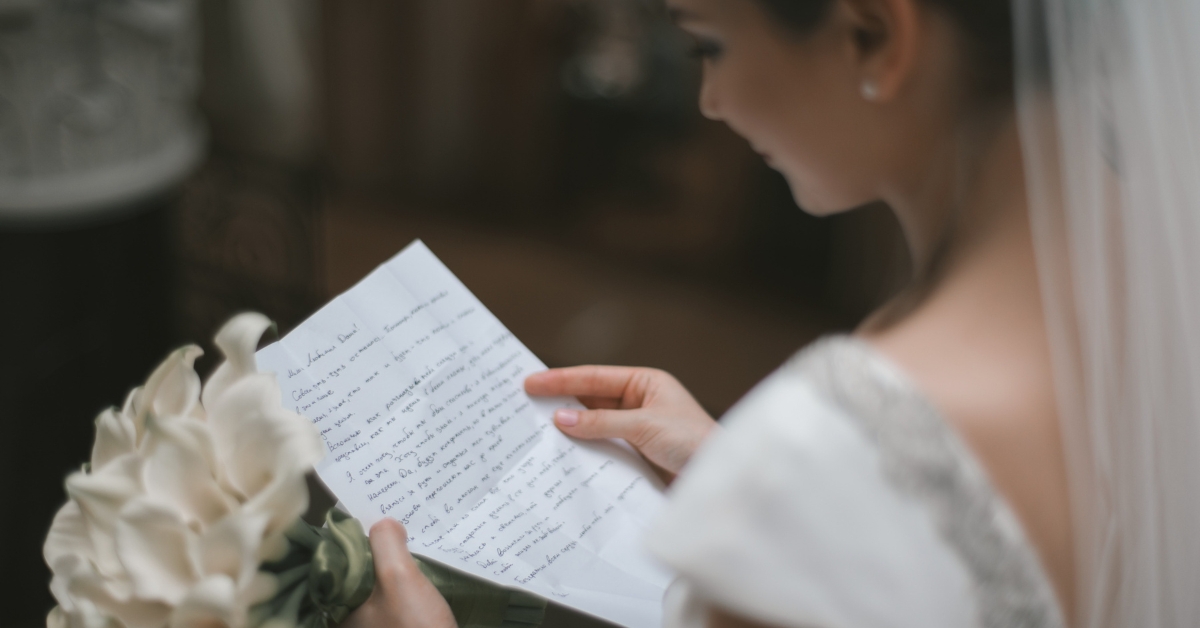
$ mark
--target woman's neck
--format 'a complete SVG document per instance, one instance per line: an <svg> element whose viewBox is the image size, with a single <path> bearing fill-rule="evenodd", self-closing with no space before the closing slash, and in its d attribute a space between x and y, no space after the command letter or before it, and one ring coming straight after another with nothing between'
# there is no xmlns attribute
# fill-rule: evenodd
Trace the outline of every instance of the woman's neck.
<svg viewBox="0 0 1200 628"><path fill-rule="evenodd" d="M884 199L893 208L903 229L913 263L913 277L907 289L865 322L862 331L869 333L880 331L901 320L947 284L987 267L1009 267L1013 272L1004 279L1038 291L1028 219L1026 193L1019 135L1012 113L991 115L930 150L923 168L895 187Z"/></svg>
<svg viewBox="0 0 1200 628"><path fill-rule="evenodd" d="M1020 141L1015 118L1009 113L980 129L978 142L964 140L962 151L977 151L975 159L965 155L960 158L965 163L961 183L952 196L953 205L945 217L941 231L942 239L937 242L928 270L935 275L943 276L955 272L956 268L999 248L1012 255L1032 256L1028 217L1028 205Z"/></svg>

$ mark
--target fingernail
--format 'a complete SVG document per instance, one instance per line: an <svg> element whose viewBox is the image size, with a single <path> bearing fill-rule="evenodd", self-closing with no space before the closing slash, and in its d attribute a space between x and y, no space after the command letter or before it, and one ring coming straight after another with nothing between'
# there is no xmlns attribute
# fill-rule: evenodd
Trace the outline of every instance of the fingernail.
<svg viewBox="0 0 1200 628"><path fill-rule="evenodd" d="M557 424L566 427L571 427L576 425L579 420L579 412L575 410L564 409L560 409L555 412L554 419Z"/></svg>

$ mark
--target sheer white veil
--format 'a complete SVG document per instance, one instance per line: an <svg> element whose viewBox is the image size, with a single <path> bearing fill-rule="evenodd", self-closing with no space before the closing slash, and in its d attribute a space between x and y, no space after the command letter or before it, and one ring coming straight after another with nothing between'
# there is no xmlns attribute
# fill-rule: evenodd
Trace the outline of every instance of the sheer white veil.
<svg viewBox="0 0 1200 628"><path fill-rule="evenodd" d="M1018 107L1039 266L1055 358L1055 376L1062 413L1077 543L1077 627L1200 627L1200 3L1195 0L1014 0Z"/></svg>

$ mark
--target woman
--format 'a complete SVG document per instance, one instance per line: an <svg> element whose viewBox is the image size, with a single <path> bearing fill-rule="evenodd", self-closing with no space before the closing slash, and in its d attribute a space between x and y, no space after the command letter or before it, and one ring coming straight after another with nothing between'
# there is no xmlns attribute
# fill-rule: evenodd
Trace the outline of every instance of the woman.
<svg viewBox="0 0 1200 628"><path fill-rule="evenodd" d="M668 625L891 626L1200 626L1200 501L1194 491L1200 480L1200 335L1200 291L1193 288L1200 238L1200 118L1195 113L1200 84L1191 69L1200 56L1191 27L1200 28L1200 12L1184 0L1043 0L814 0L667 0L680 26L694 36L705 67L700 105L706 116L726 122L787 177L799 206L822 216L879 200L888 203L902 224L916 271L907 291L869 318L853 336L827 338L800 353L748 395L718 427L676 380L661 371L617 367L555 369L527 379L530 395L577 395L591 410L556 414L559 429L576 438L624 438L675 481L668 507L649 536L650 548L682 575L666 600ZM449 626L454 619L408 558L399 524L385 522L372 531L383 586L349 622L354 625Z"/></svg>

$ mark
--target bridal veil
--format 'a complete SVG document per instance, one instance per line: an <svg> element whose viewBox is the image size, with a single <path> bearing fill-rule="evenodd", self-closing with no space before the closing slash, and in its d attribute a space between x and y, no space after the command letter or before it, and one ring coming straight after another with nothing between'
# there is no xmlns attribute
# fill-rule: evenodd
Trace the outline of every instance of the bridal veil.
<svg viewBox="0 0 1200 628"><path fill-rule="evenodd" d="M1054 353L1077 541L1077 627L1200 627L1200 3L1193 0L1014 0L1017 53L1017 96L1035 239Z"/></svg>

